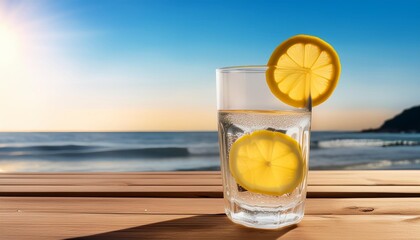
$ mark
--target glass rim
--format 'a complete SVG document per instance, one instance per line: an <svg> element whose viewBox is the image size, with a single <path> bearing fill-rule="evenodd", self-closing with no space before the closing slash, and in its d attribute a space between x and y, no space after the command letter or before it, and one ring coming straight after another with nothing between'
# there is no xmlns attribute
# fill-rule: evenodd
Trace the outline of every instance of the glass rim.
<svg viewBox="0 0 420 240"><path fill-rule="evenodd" d="M218 68L216 70L217 73L232 73L237 72L248 73L252 73L267 72L265 71L269 68L268 67L267 65L247 65L243 66L233 66Z"/></svg>

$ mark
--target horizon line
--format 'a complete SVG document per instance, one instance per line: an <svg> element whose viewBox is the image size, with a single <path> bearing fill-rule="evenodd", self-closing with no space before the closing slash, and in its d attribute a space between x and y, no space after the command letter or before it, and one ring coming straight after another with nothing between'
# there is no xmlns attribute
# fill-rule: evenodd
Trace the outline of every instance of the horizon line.
<svg viewBox="0 0 420 240"><path fill-rule="evenodd" d="M218 130L160 130L162 131L156 130L147 130L143 131L0 131L0 133L180 133L199 132L218 132ZM362 130L311 130L311 132L362 132Z"/></svg>

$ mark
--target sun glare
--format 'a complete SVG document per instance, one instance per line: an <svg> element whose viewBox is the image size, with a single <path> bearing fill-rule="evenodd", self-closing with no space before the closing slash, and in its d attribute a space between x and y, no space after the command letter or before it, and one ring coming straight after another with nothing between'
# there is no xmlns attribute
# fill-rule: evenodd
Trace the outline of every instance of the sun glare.
<svg viewBox="0 0 420 240"><path fill-rule="evenodd" d="M12 64L15 63L19 56L19 38L17 33L12 30L10 26L2 25L0 22L0 66L4 67Z"/></svg>

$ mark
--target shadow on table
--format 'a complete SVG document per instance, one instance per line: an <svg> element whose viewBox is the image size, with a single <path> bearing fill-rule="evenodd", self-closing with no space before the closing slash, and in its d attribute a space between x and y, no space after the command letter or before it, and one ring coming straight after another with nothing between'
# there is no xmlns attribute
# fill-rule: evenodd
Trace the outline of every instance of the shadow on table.
<svg viewBox="0 0 420 240"><path fill-rule="evenodd" d="M244 227L233 223L223 214L219 214L217 215L203 215L161 222L115 231L70 239L152 239L221 239L258 239L271 240L276 239L297 227L294 225L278 230L261 230Z"/></svg>

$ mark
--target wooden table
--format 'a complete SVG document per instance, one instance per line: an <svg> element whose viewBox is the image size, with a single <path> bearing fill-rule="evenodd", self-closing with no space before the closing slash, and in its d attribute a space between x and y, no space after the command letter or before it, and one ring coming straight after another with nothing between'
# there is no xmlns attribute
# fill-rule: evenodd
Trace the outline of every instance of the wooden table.
<svg viewBox="0 0 420 240"><path fill-rule="evenodd" d="M281 230L260 230L247 228L231 223L223 213L222 185L219 172L173 172L151 173L74 173L52 174L0 174L0 239L179 239L341 239L420 239L420 171L311 171L309 175L308 197L305 217L301 223Z"/></svg>

